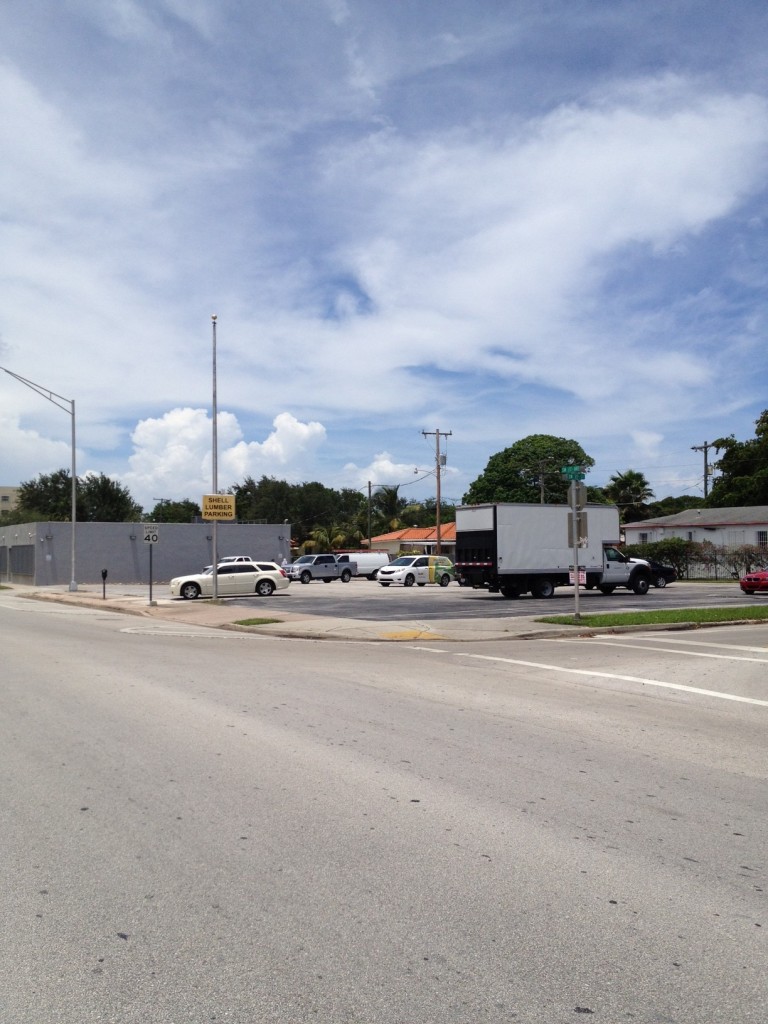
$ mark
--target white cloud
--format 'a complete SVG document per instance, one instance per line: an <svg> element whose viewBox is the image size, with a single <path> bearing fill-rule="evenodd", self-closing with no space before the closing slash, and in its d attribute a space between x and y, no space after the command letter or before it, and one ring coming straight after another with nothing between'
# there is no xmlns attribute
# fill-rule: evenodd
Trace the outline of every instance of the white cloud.
<svg viewBox="0 0 768 1024"><path fill-rule="evenodd" d="M311 456L326 439L326 428L319 422L302 423L289 413L284 412L276 416L273 422L274 429L264 442L240 442L223 451L221 458L222 466L233 480L240 482L246 476L257 477L264 474L279 476L283 479L296 480L298 473L302 473L309 467Z"/></svg>
<svg viewBox="0 0 768 1024"><path fill-rule="evenodd" d="M381 485L391 486L409 483L416 477L416 463L399 463L394 461L390 453L385 450L376 454L368 465L361 467L352 462L345 464L342 471L343 485L361 490L367 487L369 481L374 488Z"/></svg>
<svg viewBox="0 0 768 1024"><path fill-rule="evenodd" d="M121 477L135 499L146 508L152 507L157 497L198 500L203 493L210 493L212 485L212 423L209 413L205 409L177 408L158 418L145 419L138 424L132 435L134 450L128 461L131 469ZM296 479L317 448L325 440L325 428L319 423L301 423L289 413L281 413L274 420L274 429L264 442L246 442L236 417L227 412L219 412L217 426L217 472L219 489L225 489L247 476L276 475L281 478Z"/></svg>
<svg viewBox="0 0 768 1024"><path fill-rule="evenodd" d="M21 427L18 417L0 412L0 433L3 437L2 482L4 486L17 486L21 481L35 479L42 473L50 473L62 468L71 469L72 461L72 449L71 440L57 440L45 436L35 430ZM62 436L69 430L65 427Z"/></svg>

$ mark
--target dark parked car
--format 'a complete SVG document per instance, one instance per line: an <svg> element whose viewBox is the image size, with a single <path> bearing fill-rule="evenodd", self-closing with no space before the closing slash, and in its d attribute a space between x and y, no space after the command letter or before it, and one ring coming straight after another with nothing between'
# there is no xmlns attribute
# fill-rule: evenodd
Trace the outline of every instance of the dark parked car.
<svg viewBox="0 0 768 1024"><path fill-rule="evenodd" d="M663 564L651 559L641 559L632 557L629 561L636 562L647 562L650 569L651 577L651 582L654 587L662 588L673 582L678 578L676 571L673 567Z"/></svg>
<svg viewBox="0 0 768 1024"><path fill-rule="evenodd" d="M747 595L751 595L757 592L768 592L768 570L758 570L747 574L739 580L739 584L742 591Z"/></svg>
<svg viewBox="0 0 768 1024"><path fill-rule="evenodd" d="M673 567L648 559L651 571L651 579L654 586L660 588L666 587L670 583L676 581L678 577L676 571Z"/></svg>

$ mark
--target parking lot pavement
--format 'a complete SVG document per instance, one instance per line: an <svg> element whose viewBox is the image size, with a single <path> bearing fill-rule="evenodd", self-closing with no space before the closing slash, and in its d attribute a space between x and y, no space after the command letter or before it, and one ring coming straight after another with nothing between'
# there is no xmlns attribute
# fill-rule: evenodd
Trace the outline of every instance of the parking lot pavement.
<svg viewBox="0 0 768 1024"><path fill-rule="evenodd" d="M262 603L245 605L233 599L187 601L169 598L166 584L157 584L150 604L148 585L113 585L104 588L99 585L82 585L74 593L64 586L40 588L12 585L11 592L36 600L61 602L205 627L251 631L275 637L393 642L461 642L530 639L541 637L591 635L603 632L623 632L638 628L647 629L686 628L679 623L670 627L629 627L600 629L584 626L565 627L536 621L543 613L539 608L536 614L492 617L458 618L362 619L340 614L331 616L322 613L322 598L316 602L319 614L303 611L291 611L285 598L278 596ZM259 618L279 620L251 626L237 625L243 620Z"/></svg>
<svg viewBox="0 0 768 1024"><path fill-rule="evenodd" d="M314 639L340 639L363 641L481 641L518 638L522 639L576 632L575 628L555 626L537 622L533 616L491 618L379 621L289 611L279 598L254 608L229 600L208 600L186 601L167 598L167 588L160 586L150 605L147 586L111 585L103 592L99 585L82 585L73 592L62 586L40 588L12 585L12 592L34 600L51 601L120 612L163 620L217 628L244 629L276 637L296 637ZM250 618L273 618L281 621L246 627L238 626L236 622Z"/></svg>

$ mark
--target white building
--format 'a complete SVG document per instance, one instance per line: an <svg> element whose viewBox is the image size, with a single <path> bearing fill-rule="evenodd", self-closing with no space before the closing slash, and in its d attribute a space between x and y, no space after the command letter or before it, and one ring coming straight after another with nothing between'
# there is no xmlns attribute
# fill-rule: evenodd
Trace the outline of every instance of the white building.
<svg viewBox="0 0 768 1024"><path fill-rule="evenodd" d="M623 527L626 544L646 544L676 538L700 543L707 541L719 547L731 548L749 545L768 549L768 505L745 507L691 509L670 515L627 524Z"/></svg>

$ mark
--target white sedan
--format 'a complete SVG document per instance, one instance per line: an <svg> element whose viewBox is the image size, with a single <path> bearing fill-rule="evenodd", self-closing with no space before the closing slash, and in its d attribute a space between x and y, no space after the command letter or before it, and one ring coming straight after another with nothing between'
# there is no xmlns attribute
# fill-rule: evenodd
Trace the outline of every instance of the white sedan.
<svg viewBox="0 0 768 1024"><path fill-rule="evenodd" d="M290 581L283 570L274 562L252 562L233 562L219 563L217 575L217 596L270 596L275 590L284 589L290 585ZM186 599L194 599L202 596L209 597L213 596L213 575L211 567L201 573L176 577L170 581L171 596Z"/></svg>

